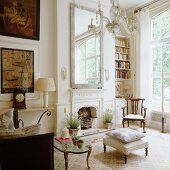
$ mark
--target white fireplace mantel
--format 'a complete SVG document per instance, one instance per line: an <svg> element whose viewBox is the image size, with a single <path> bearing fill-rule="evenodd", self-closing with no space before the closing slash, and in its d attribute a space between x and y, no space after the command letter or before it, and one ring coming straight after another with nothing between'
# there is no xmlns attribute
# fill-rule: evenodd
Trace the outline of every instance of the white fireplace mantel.
<svg viewBox="0 0 170 170"><path fill-rule="evenodd" d="M89 96L94 95L100 95L104 93L105 89L70 89L71 95L74 96L88 96L91 95Z"/></svg>
<svg viewBox="0 0 170 170"><path fill-rule="evenodd" d="M95 107L97 111L97 119L95 119L95 127L98 127L99 121L100 121L103 110L103 104L104 96L103 98L104 92L106 90L102 89L70 89L70 90L71 107L72 113L78 112L79 109L83 107Z"/></svg>

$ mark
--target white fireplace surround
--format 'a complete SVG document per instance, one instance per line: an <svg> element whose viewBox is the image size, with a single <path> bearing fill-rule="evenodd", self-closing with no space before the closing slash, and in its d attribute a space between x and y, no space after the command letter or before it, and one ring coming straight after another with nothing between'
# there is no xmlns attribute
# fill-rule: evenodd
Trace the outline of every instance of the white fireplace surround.
<svg viewBox="0 0 170 170"><path fill-rule="evenodd" d="M97 118L94 118L92 125L92 128L97 128L102 127L102 123L103 103L104 98L103 97L104 90L102 89L70 89L71 97L71 107L72 113L74 113L78 112L80 108L85 107L95 107L96 109L97 114Z"/></svg>

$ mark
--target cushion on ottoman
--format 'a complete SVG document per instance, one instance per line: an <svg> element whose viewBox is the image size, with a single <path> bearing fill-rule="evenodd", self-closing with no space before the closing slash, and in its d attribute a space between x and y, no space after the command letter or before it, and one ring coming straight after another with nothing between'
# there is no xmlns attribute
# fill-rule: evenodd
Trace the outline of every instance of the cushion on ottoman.
<svg viewBox="0 0 170 170"><path fill-rule="evenodd" d="M115 138L119 140L124 143L128 143L131 142L136 141L146 136L142 133L132 129L128 128L120 128L118 129L117 129L111 132L106 133L106 135L112 138Z"/></svg>

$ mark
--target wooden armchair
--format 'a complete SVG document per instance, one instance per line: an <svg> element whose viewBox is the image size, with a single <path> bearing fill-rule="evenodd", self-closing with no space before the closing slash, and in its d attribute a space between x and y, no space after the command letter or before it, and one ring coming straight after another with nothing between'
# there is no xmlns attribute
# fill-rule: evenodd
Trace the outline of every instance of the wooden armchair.
<svg viewBox="0 0 170 170"><path fill-rule="evenodd" d="M123 117L122 124L124 128L124 124L126 120L128 123L128 127L129 125L129 121L140 121L140 126L142 127L143 124L143 133L146 133L145 128L145 122L146 112L147 108L143 107L143 101L146 99L134 98L128 98L130 99L125 99L127 104L125 107L122 107L123 113Z"/></svg>

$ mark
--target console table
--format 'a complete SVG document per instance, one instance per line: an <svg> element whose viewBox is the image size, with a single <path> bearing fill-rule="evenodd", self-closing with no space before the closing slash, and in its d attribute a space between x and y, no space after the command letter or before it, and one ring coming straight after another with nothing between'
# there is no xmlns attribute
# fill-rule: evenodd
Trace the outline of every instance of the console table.
<svg viewBox="0 0 170 170"><path fill-rule="evenodd" d="M24 124L24 121L23 120L18 118L18 113L23 112L31 112L29 111L33 112L38 111L42 111L42 113L37 123L38 124L39 124L42 118L45 114L48 116L52 115L51 114L51 110L55 109L52 107L45 108L41 107L38 107L34 108L21 109L17 110L19 109L14 109L13 118L14 122L14 126L15 128L19 128L19 124L21 123L23 128Z"/></svg>
<svg viewBox="0 0 170 170"><path fill-rule="evenodd" d="M50 170L54 170L54 159L53 142L53 138L54 134L52 133L44 133L46 134L41 134L30 136L17 138L7 139L0 139L0 170Z"/></svg>

